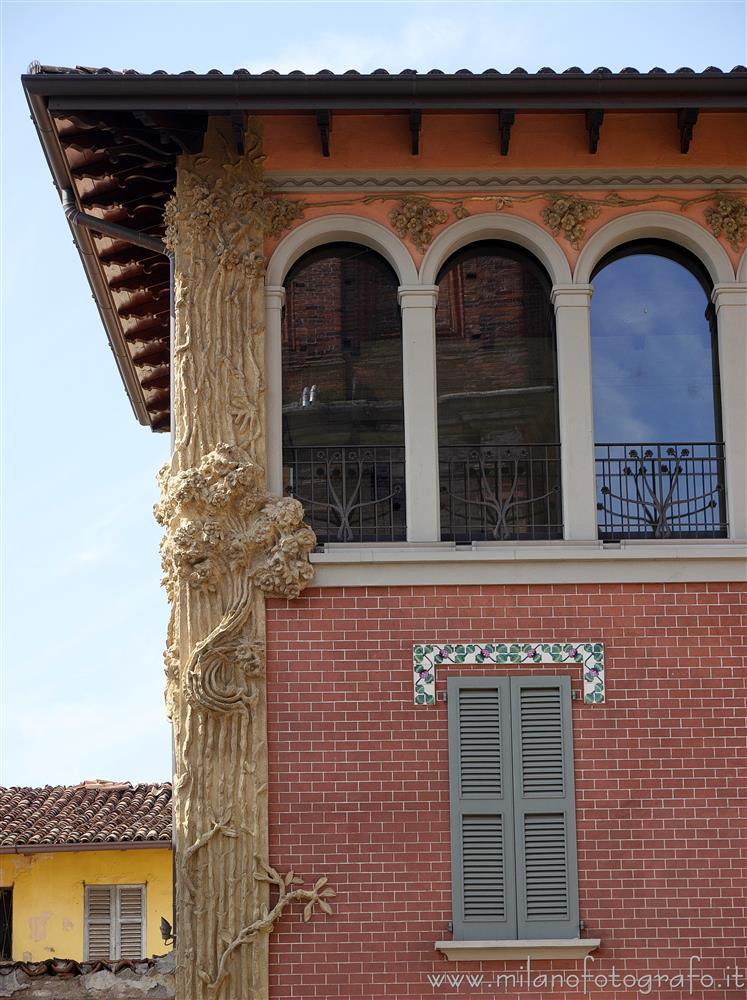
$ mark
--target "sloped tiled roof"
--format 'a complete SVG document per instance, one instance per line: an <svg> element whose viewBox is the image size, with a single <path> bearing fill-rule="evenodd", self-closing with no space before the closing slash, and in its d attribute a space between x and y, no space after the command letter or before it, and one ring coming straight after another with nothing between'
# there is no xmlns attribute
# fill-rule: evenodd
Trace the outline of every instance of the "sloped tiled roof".
<svg viewBox="0 0 747 1000"><path fill-rule="evenodd" d="M75 786L15 787L0 787L0 848L152 842L170 844L172 833L171 783L137 784L98 781L87 781Z"/></svg>

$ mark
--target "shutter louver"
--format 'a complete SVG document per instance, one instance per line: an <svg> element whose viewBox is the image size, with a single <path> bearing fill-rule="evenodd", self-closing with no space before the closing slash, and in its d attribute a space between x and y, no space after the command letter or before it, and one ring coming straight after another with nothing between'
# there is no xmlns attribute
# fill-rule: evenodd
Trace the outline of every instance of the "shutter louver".
<svg viewBox="0 0 747 1000"><path fill-rule="evenodd" d="M119 887L119 958L126 959L140 959L144 957L143 933L143 887Z"/></svg>
<svg viewBox="0 0 747 1000"><path fill-rule="evenodd" d="M498 816L481 817L473 816L462 816L462 834L464 913L466 918L491 919L505 919L505 895L504 840L502 817Z"/></svg>
<svg viewBox="0 0 747 1000"><path fill-rule="evenodd" d="M462 795L502 796L500 704L499 690L468 690L459 691L460 782Z"/></svg>
<svg viewBox="0 0 747 1000"><path fill-rule="evenodd" d="M569 914L567 857L565 821L562 814L549 815L524 815L524 840L526 895L526 911L529 919L566 919Z"/></svg>
<svg viewBox="0 0 747 1000"><path fill-rule="evenodd" d="M511 804L510 758L510 687L508 678L451 678L448 682L451 812L452 839L454 858L452 869L455 938L465 940L509 939L516 935L513 817Z"/></svg>
<svg viewBox="0 0 747 1000"><path fill-rule="evenodd" d="M578 935L578 914L574 793L572 749L570 681L567 677L551 679L534 678L512 678L512 718L514 722L514 808L516 816L517 898L517 929L519 938L566 938Z"/></svg>
<svg viewBox="0 0 747 1000"><path fill-rule="evenodd" d="M112 934L112 897L111 888L107 886L86 886L86 960L90 961L101 960L108 960L114 957Z"/></svg>

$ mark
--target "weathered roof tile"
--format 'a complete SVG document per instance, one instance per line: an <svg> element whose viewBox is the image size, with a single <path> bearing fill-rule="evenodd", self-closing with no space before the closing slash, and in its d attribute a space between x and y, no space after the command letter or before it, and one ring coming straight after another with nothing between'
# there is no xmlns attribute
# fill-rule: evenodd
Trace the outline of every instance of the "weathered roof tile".
<svg viewBox="0 0 747 1000"><path fill-rule="evenodd" d="M172 826L172 784L136 784L101 781L87 781L75 786L15 787L0 787L0 848L47 845L66 845L102 843L171 842Z"/></svg>

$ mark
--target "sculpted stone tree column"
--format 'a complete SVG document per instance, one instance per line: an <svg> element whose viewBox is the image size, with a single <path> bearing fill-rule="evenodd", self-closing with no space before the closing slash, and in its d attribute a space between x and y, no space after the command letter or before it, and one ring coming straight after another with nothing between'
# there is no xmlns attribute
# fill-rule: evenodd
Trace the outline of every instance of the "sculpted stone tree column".
<svg viewBox="0 0 747 1000"><path fill-rule="evenodd" d="M172 460L160 473L161 499L155 514L165 530L162 558L171 610L166 657L166 698L175 740L176 942L177 1000L261 1000L268 995L268 933L287 903L303 900L308 918L316 906L330 913L325 878L304 890L292 873L283 879L268 863L264 595L297 596L313 575L307 556L316 542L298 501L268 496L265 479L263 241L264 231L276 231L300 212L297 205L270 197L262 180L260 140L248 132L246 153L237 155L230 127L212 122L202 154L180 158L176 191L167 209L167 243L175 258L175 321L173 414L175 433Z"/></svg>

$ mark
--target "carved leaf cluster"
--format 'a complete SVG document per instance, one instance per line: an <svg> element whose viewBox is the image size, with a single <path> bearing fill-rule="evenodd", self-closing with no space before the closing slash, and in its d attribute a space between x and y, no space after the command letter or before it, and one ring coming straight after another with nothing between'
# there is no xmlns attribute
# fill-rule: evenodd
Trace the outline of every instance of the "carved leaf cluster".
<svg viewBox="0 0 747 1000"><path fill-rule="evenodd" d="M264 270L261 241L251 234L258 229L264 234L278 236L295 221L304 215L306 204L273 193L263 178L261 144L257 136L250 136L249 149L243 158L228 157L221 163L208 156L192 157L191 169L182 168L179 192L168 201L165 210L165 243L169 250L176 252L188 241L212 248L220 268L227 270L241 269L248 278L262 277Z"/></svg>
<svg viewBox="0 0 747 1000"><path fill-rule="evenodd" d="M263 472L240 447L220 444L203 458L198 467L172 474L167 465L160 472L161 499L155 508L156 520L167 530L161 545L164 582L170 601L174 599L176 581L184 581L194 588L216 591L221 579L242 574L267 594L292 598L298 595L313 574L307 557L317 543L313 531L303 523L303 507L295 499L270 497L265 490Z"/></svg>
<svg viewBox="0 0 747 1000"><path fill-rule="evenodd" d="M723 195L715 198L715 207L710 207L705 210L705 218L716 238L722 236L729 243L733 250L738 251L747 238L747 203L740 197L733 195Z"/></svg>
<svg viewBox="0 0 747 1000"><path fill-rule="evenodd" d="M599 215L600 209L594 204L576 195L558 194L552 194L547 196L550 203L541 213L542 217L554 235L562 233L574 248L578 249L580 240L586 235L585 223Z"/></svg>
<svg viewBox="0 0 747 1000"><path fill-rule="evenodd" d="M427 198L416 196L403 198L390 214L390 221L397 232L402 238L408 238L419 251L423 252L433 239L433 227L448 221L448 212L435 208Z"/></svg>

